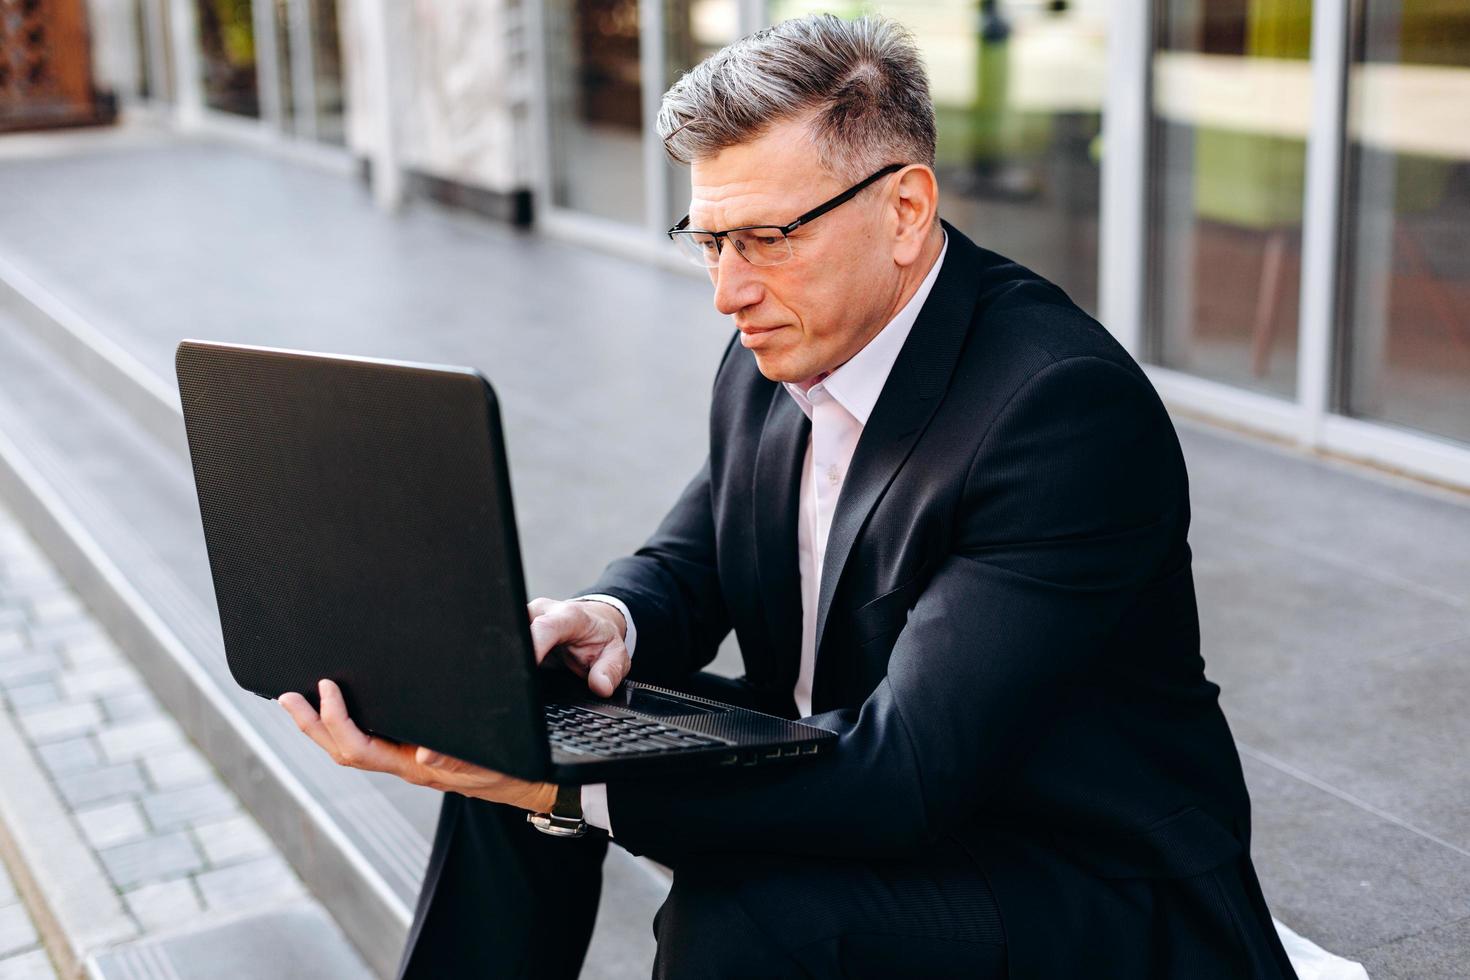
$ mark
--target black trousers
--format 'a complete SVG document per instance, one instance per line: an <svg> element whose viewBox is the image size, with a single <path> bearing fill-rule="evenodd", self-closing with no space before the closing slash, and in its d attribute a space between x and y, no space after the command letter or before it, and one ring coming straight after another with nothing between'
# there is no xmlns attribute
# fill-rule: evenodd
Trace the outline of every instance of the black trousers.
<svg viewBox="0 0 1470 980"><path fill-rule="evenodd" d="M855 977L997 978L1006 976L1003 930L998 908L983 876L958 847L940 846L912 858L886 862L711 851L675 861L673 887L652 924L658 941L654 977L697 980L718 978ZM571 841L537 833L519 810L446 793L425 881L399 972L400 980L445 980L449 978L574 978L579 974L596 917L607 836L597 831ZM704 676L686 685L692 692L757 707L753 697Z"/></svg>

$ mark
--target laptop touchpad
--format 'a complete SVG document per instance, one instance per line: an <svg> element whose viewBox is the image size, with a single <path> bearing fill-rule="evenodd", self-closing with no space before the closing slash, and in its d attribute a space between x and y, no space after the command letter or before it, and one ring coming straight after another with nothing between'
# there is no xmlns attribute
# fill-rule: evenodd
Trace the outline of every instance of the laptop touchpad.
<svg viewBox="0 0 1470 980"><path fill-rule="evenodd" d="M655 716L664 716L725 713L728 708L702 704L662 695L638 688L634 688L628 692L626 706L632 710L644 714Z"/></svg>

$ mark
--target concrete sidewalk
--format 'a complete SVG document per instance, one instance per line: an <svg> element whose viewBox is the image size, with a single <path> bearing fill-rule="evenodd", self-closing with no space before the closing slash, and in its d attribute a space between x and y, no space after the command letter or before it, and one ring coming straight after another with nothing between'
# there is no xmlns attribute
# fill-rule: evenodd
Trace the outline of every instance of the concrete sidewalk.
<svg viewBox="0 0 1470 980"><path fill-rule="evenodd" d="M588 582L606 560L638 544L698 464L703 452L709 381L726 333L701 280L420 205L392 218L376 212L356 182L230 147L167 135L62 136L12 155L0 139L0 261L72 310L135 364L138 383L169 391L173 346L187 336L477 365L497 383L506 415L529 585L534 593L561 594ZM1362 960L1373 977L1461 977L1470 961L1470 786L1463 760L1470 720L1462 707L1470 682L1470 502L1465 497L1321 460L1180 419L1196 508L1193 534L1206 660L1238 739L1255 805L1254 854L1273 913L1296 931L1335 952ZM77 485L87 484L171 566L201 573L196 530L168 450L128 450L83 419L61 426L45 384L0 370L0 431L15 430ZM26 326L0 348L15 363L70 362L136 430L159 405L122 386L120 375ZM115 541L120 562L138 545Z"/></svg>

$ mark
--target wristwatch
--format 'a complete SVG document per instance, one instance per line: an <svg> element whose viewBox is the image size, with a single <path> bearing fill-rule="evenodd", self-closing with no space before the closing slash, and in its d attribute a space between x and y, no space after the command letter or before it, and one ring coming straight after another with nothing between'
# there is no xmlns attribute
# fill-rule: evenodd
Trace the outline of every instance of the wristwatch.
<svg viewBox="0 0 1470 980"><path fill-rule="evenodd" d="M555 837L574 838L584 836L588 826L583 816L579 785L559 784L554 805L549 813L527 813L527 821L539 831Z"/></svg>

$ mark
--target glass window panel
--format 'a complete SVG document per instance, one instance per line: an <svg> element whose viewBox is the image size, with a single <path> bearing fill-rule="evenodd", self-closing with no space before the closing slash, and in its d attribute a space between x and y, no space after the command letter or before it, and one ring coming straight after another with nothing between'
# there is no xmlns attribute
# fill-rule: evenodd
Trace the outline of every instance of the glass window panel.
<svg viewBox="0 0 1470 980"><path fill-rule="evenodd" d="M1463 241L1470 226L1470 7L1441 0L1367 0L1359 23L1349 84L1347 168L1342 306L1345 335L1342 405L1350 414L1381 420L1470 443L1470 252Z"/></svg>
<svg viewBox="0 0 1470 980"><path fill-rule="evenodd" d="M1118 0L981 0L978 11L973 0L889 0L877 3L834 4L804 0L773 0L770 10L774 21L823 10L847 17L871 11L891 16L913 30L928 68L938 124L937 168L943 216L984 246L999 251L1053 280L1084 308L1096 312L1101 107L1105 91L1106 23Z"/></svg>
<svg viewBox="0 0 1470 980"><path fill-rule="evenodd" d="M1303 194L1311 92L1311 0L1156 0L1153 75L1150 251L1149 262L1149 356L1163 365L1213 379L1286 396L1295 393Z"/></svg>
<svg viewBox="0 0 1470 980"><path fill-rule="evenodd" d="M665 78L666 86L671 84L682 74L739 37L739 6L736 0L665 0L666 50ZM691 192L688 167L668 161L668 197L666 209L670 226L688 211Z"/></svg>
<svg viewBox="0 0 1470 980"><path fill-rule="evenodd" d="M547 0L546 13L552 200L556 205L634 225L643 225L645 216L638 0Z"/></svg>
<svg viewBox="0 0 1470 980"><path fill-rule="evenodd" d="M260 115L259 96L257 86L254 26L251 0L196 0L200 40L205 104L211 108L227 112L256 117Z"/></svg>
<svg viewBox="0 0 1470 980"><path fill-rule="evenodd" d="M280 126L287 131L292 128L295 111L295 94L293 90L293 77L291 69L293 51L290 34L291 20L290 0L273 0L273 23L275 39L277 83L279 87L281 113Z"/></svg>
<svg viewBox="0 0 1470 980"><path fill-rule="evenodd" d="M336 0L309 0L309 11L316 114L316 135L318 139L335 144L345 144L345 114L342 60L338 29Z"/></svg>

